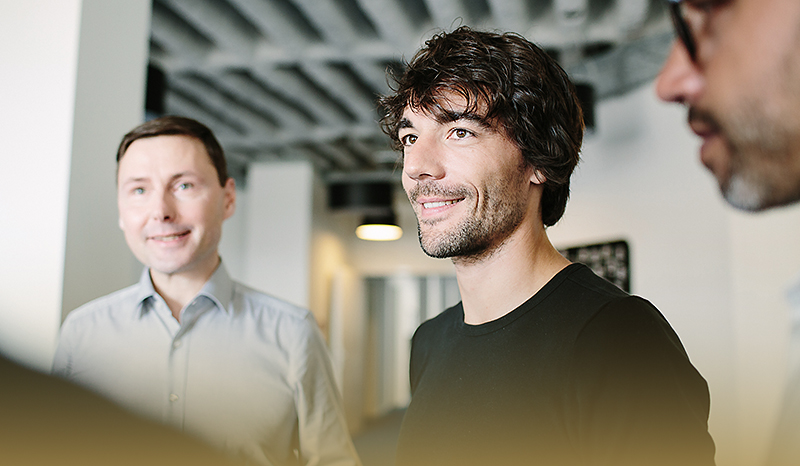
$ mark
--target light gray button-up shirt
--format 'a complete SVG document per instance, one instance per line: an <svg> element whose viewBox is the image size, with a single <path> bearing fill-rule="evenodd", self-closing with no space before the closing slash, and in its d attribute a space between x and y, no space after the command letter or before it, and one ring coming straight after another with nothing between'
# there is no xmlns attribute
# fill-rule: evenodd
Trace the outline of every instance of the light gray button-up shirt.
<svg viewBox="0 0 800 466"><path fill-rule="evenodd" d="M53 368L54 373L85 386L133 411L197 435L215 445L256 460L259 464L350 465L360 464L346 428L341 400L335 384L328 353L319 329L310 312L232 281L222 263L196 297L181 310L179 324L163 299L154 289L147 268L137 284L93 301L72 312L64 322Z"/></svg>

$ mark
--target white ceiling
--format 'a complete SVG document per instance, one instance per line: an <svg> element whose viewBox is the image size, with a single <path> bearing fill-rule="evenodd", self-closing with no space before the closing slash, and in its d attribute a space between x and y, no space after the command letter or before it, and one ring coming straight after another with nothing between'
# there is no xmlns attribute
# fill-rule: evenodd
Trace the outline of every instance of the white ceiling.
<svg viewBox="0 0 800 466"><path fill-rule="evenodd" d="M554 53L575 80L594 84L599 99L623 93L653 78L665 56L673 34L661 0L154 0L150 62L166 74L166 113L190 116L210 125L225 148L234 172L241 174L251 160L309 158L321 172L338 176L354 173L390 171L396 159L378 125L377 95L388 92L386 69L399 69L431 34L463 24L478 28L518 32Z"/></svg>

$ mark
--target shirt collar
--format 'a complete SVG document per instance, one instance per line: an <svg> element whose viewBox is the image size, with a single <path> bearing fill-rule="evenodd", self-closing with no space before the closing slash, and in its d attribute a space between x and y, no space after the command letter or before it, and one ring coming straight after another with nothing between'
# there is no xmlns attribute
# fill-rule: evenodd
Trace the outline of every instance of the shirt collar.
<svg viewBox="0 0 800 466"><path fill-rule="evenodd" d="M140 305L145 301L150 298L154 298L156 296L156 292L153 286L152 281L150 277L150 269L146 266L140 275L140 279L138 283L138 293L136 297L136 303Z"/></svg>
<svg viewBox="0 0 800 466"><path fill-rule="evenodd" d="M211 277L205 284L198 294L198 296L205 296L215 302L218 307L225 312L229 312L231 303L233 299L234 284L224 265L221 260L219 265Z"/></svg>
<svg viewBox="0 0 800 466"><path fill-rule="evenodd" d="M211 300L220 309L229 313L231 303L233 299L234 284L224 265L221 261L219 266L197 294L197 296L204 296ZM151 298L155 299L157 295L151 280L149 267L145 267L140 277L139 284L139 290L135 302L141 306L146 301Z"/></svg>

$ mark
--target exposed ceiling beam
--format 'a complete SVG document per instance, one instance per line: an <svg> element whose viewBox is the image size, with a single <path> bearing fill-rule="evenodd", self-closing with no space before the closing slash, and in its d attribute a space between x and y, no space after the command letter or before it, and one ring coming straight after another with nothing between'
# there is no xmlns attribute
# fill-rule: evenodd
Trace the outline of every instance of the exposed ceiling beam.
<svg viewBox="0 0 800 466"><path fill-rule="evenodd" d="M357 43L360 38L358 33L344 12L334 0L293 0L296 4L303 12L321 32L325 39L335 44L342 45L348 45Z"/></svg>
<svg viewBox="0 0 800 466"><path fill-rule="evenodd" d="M252 55L254 43L258 38L243 21L232 14L230 8L224 8L222 2L210 0L161 0L188 19L196 29L202 32L211 40L220 47L229 51L246 56Z"/></svg>
<svg viewBox="0 0 800 466"><path fill-rule="evenodd" d="M503 30L516 32L520 33L524 31L527 23L528 12L525 3L520 0L488 0L489 5L493 21L497 27Z"/></svg>
<svg viewBox="0 0 800 466"><path fill-rule="evenodd" d="M321 86L327 89L342 103L349 108L354 115L363 122L367 123L375 121L376 109L373 95L365 93L363 88L359 88L353 80L348 78L341 67L336 67L329 65L322 65L314 63L310 63L303 66L303 70Z"/></svg>
<svg viewBox="0 0 800 466"><path fill-rule="evenodd" d="M286 12L280 8L278 2L259 0L228 0L232 4L239 9L242 14L245 15L252 24L259 28L262 33L273 43L280 43L282 47L291 48L297 48L311 41L310 40L308 33L297 29L291 22L286 20Z"/></svg>
<svg viewBox="0 0 800 466"><path fill-rule="evenodd" d="M299 78L297 73L286 69L260 67L254 70L254 76L262 80L272 88L278 89L291 99L301 104L306 111L321 123L332 126L345 126L350 118L337 109L326 95L305 80Z"/></svg>
<svg viewBox="0 0 800 466"><path fill-rule="evenodd" d="M402 3L394 0L358 0L358 3L378 30L381 36L400 50L406 51L410 48L415 50L416 46L415 40L418 36L417 28L412 23Z"/></svg>

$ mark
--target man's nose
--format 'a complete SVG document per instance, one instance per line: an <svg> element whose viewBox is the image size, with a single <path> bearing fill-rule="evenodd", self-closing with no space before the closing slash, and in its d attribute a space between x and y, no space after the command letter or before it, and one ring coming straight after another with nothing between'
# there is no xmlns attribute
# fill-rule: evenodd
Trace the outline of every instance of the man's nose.
<svg viewBox="0 0 800 466"><path fill-rule="evenodd" d="M167 221L174 220L175 216L175 200L171 193L167 191L160 193L152 198L151 211L153 219L159 221Z"/></svg>
<svg viewBox="0 0 800 466"><path fill-rule="evenodd" d="M657 78L656 85L657 96L664 101L690 105L698 99L704 88L704 78L698 67L690 58L688 52L681 42L674 41L668 57Z"/></svg>
<svg viewBox="0 0 800 466"><path fill-rule="evenodd" d="M403 168L404 174L413 180L421 181L427 179L439 179L443 177L445 172L443 162L443 148L436 141L420 138L412 145L404 148L403 163Z"/></svg>

